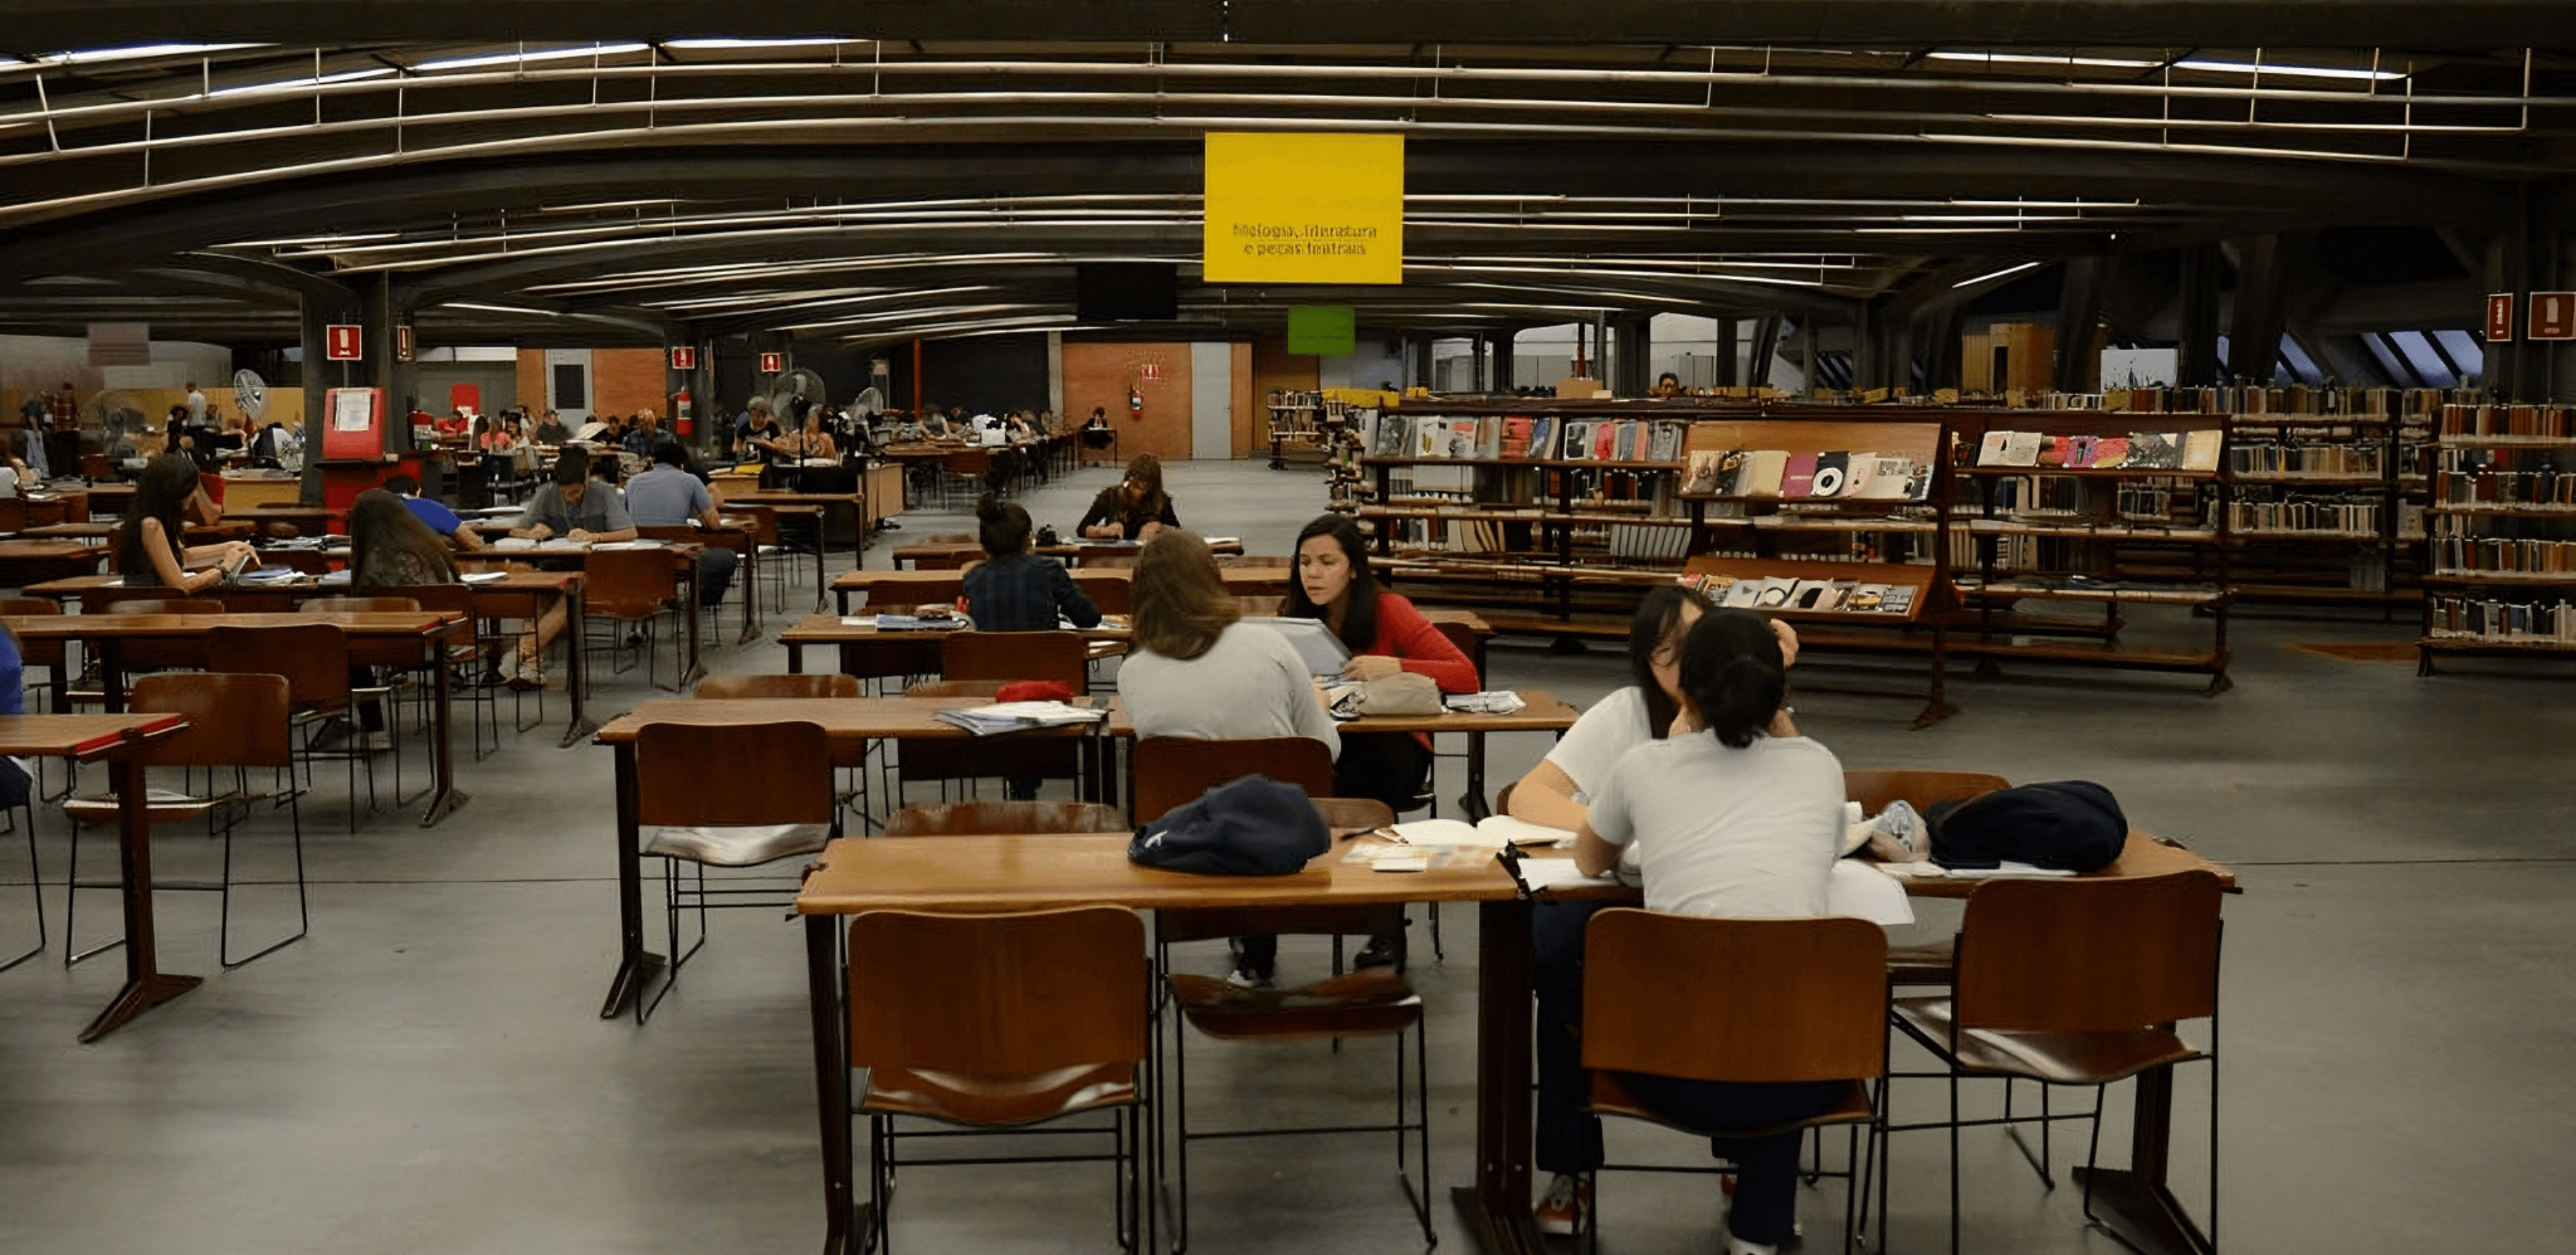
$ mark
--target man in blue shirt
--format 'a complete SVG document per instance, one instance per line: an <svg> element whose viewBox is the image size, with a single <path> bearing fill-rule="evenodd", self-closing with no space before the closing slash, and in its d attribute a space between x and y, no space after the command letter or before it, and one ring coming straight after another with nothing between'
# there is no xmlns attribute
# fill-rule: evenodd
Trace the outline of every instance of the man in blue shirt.
<svg viewBox="0 0 2576 1255"><path fill-rule="evenodd" d="M687 526L693 521L711 529L719 526L717 509L705 484L687 470L687 453L678 442L665 438L650 450L654 465L628 481L625 492L627 512L637 526ZM702 606L720 603L737 569L740 557L732 548L710 543L701 552L697 560Z"/></svg>
<svg viewBox="0 0 2576 1255"><path fill-rule="evenodd" d="M419 497L420 484L413 476L398 474L386 479L382 486L402 500L404 505L425 525L461 549L479 551L483 546L479 536L470 528L464 527L459 515L439 501Z"/></svg>

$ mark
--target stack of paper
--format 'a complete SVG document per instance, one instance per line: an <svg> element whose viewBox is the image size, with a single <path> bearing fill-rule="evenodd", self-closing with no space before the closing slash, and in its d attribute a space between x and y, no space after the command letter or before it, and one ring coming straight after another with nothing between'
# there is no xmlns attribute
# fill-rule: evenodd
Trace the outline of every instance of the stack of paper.
<svg viewBox="0 0 2576 1255"><path fill-rule="evenodd" d="M1077 707L1059 701L1004 703L936 712L937 720L982 736L1032 729L1067 726L1098 721L1106 717L1106 709Z"/></svg>

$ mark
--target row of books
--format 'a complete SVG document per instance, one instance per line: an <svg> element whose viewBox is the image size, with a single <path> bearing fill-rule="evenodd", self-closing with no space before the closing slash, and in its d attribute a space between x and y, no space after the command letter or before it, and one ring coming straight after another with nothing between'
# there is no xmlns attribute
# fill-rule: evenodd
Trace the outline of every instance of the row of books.
<svg viewBox="0 0 2576 1255"><path fill-rule="evenodd" d="M2168 386L2110 390L2096 394L2050 393L2042 398L2043 408L2055 409L2240 415L2358 415L2362 416L2427 415L2462 394L2439 389L2294 385L2250 387L2184 387Z"/></svg>
<svg viewBox="0 0 2576 1255"><path fill-rule="evenodd" d="M2439 638L2487 640L2516 643L2576 645L2576 605L2565 600L2527 603L2484 598L2438 597L2429 599L2429 635Z"/></svg>
<svg viewBox="0 0 2576 1255"><path fill-rule="evenodd" d="M1920 501L1928 496L1931 477L1929 464L1912 458L1859 451L1792 453L1783 450L1699 449L1690 453L1679 490L1684 497L1698 497Z"/></svg>
<svg viewBox="0 0 2576 1255"><path fill-rule="evenodd" d="M2497 471L2456 472L2444 470L2433 477L2432 501L2451 506L2486 506L2548 510L2576 509L2576 472L2553 469L2525 472Z"/></svg>
<svg viewBox="0 0 2576 1255"><path fill-rule="evenodd" d="M2446 437L2473 436L2506 436L2526 438L2576 439L2576 411L2566 407L2519 404L2452 404L2441 407L2436 434Z"/></svg>
<svg viewBox="0 0 2576 1255"><path fill-rule="evenodd" d="M2454 535L2434 538L2430 543L2434 568L2444 574L2489 573L2576 574L2576 541L2562 541Z"/></svg>
<svg viewBox="0 0 2576 1255"><path fill-rule="evenodd" d="M2228 448L2230 470L2239 475L2379 475L2385 470L2386 446L2378 442L2362 443L2237 443Z"/></svg>
<svg viewBox="0 0 2576 1255"><path fill-rule="evenodd" d="M1682 577L1681 582L1724 607L1795 610L1815 612L1904 616L1912 611L1918 590L1914 585L1865 582L1851 579L1816 580L1787 577L1740 578L1723 575L1700 574Z"/></svg>
<svg viewBox="0 0 2576 1255"><path fill-rule="evenodd" d="M2224 430L2212 428L2181 433L2133 432L2126 436L2054 435L2032 431L1991 430L1982 435L1975 463L1980 467L2063 467L2067 469L2216 471L2224 442Z"/></svg>
<svg viewBox="0 0 2576 1255"><path fill-rule="evenodd" d="M1391 412L1379 412L1369 423L1365 441L1371 456L1381 458L1532 460L1675 463L1680 460L1687 424L1679 420L1621 419L1617 420L1559 419L1554 416L1499 416L1459 417Z"/></svg>
<svg viewBox="0 0 2576 1255"><path fill-rule="evenodd" d="M1613 523L1608 529L1609 556L1617 560L1677 560L1688 556L1692 529L1685 527Z"/></svg>
<svg viewBox="0 0 2576 1255"><path fill-rule="evenodd" d="M2281 501L2230 501L2226 506L2229 529L2238 532L2267 532L2292 531L2379 536L2384 516L2381 502L2347 499L2293 498Z"/></svg>

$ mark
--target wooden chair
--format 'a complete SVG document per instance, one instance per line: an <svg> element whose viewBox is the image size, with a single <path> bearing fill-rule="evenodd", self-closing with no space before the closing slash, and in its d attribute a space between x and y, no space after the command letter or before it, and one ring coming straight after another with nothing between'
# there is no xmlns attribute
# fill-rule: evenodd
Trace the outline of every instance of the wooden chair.
<svg viewBox="0 0 2576 1255"><path fill-rule="evenodd" d="M1590 1111L1658 1123L1699 1138L1750 1137L1840 1124L1853 1127L1850 1169L1846 1194L1846 1253L1859 1230L1860 1203L1880 1138L1871 1087L1887 1075L1885 939L1879 927L1853 918L1721 920L1616 907L1593 915L1587 927L1583 987L1582 1062L1591 1075ZM1848 1082L1848 1088L1831 1110L1787 1126L1717 1129L1682 1125L1634 1097L1623 1077L1631 1072L1693 1080L1743 1083ZM1587 1236L1597 1249L1599 1202L1596 1188ZM1866 1161L1857 1139L1860 1125L1873 1129Z"/></svg>
<svg viewBox="0 0 2576 1255"><path fill-rule="evenodd" d="M171 596L168 590L135 589L136 596L120 596L111 590L97 589L84 594L85 613L107 614L225 614L227 607L220 599ZM120 670L131 690L130 677L152 672L201 668L204 662L201 640L134 638L121 642L118 651ZM102 703L105 693L84 683L67 688L62 697L75 705Z"/></svg>
<svg viewBox="0 0 2576 1255"><path fill-rule="evenodd" d="M290 817L298 924L293 933L239 959L233 959L229 939L235 830L252 804L270 795L248 788L247 770L258 767L291 771L293 762L289 727L290 685L284 677L271 674L207 674L183 676L147 676L136 684L128 707L133 711L184 714L190 726L145 744L134 761L141 767L207 768L209 788L204 794L147 794L147 821L154 824L202 818L223 841L222 878L213 887L158 880L155 890L190 889L210 890L220 893L219 960L228 968L250 962L306 935L309 925L297 789L286 789L281 800ZM72 941L78 893L84 887L78 876L79 826L115 824L119 815L116 797L73 798L64 807L74 824L66 900L66 966L120 943L112 942L76 954ZM224 791L212 787L217 769L233 769L233 788Z"/></svg>
<svg viewBox="0 0 2576 1255"><path fill-rule="evenodd" d="M731 550L738 555L737 581L745 586L742 597L736 604L743 607L740 613L744 627L748 628L751 616L748 576L758 547L753 531L744 527L722 527L712 530L692 525L639 526L635 529L639 538L691 544ZM701 605L702 612L711 612L720 625L722 605Z"/></svg>
<svg viewBox="0 0 2576 1255"><path fill-rule="evenodd" d="M1075 632L984 632L960 629L942 638L942 676L949 681L994 682L1053 680L1066 683L1077 697L1088 694L1085 639ZM896 795L900 806L906 784L918 781L940 781L944 801L947 781L974 778L1066 779L1080 777L1080 745L1061 740L1030 743L984 742L969 743L909 742L897 754Z"/></svg>
<svg viewBox="0 0 2576 1255"><path fill-rule="evenodd" d="M1165 996L1185 1024L1218 1039L1287 1041L1392 1036L1397 1073L1395 1122L1378 1126L1191 1131L1186 1110L1186 1032L1176 1025L1172 1035L1173 1079L1169 1094L1174 1114L1178 1192L1175 1252L1187 1246L1189 1143L1209 1138L1347 1132L1393 1132L1397 1138L1399 1181L1411 1200L1428 1246L1433 1240L1429 1210L1427 1077L1419 997L1394 967L1339 974L1341 937L1402 932L1405 920L1402 905L1240 909L1210 908L1158 911L1155 942ZM1304 788L1311 798L1327 798L1334 784L1331 755L1321 742L1302 737L1221 740L1157 737L1140 740L1134 749L1133 813L1144 823L1199 798L1207 789L1256 773ZM1334 938L1334 976L1316 984L1286 989L1241 989L1220 978L1170 971L1169 946L1198 939L1315 934ZM1381 803L1357 808L1336 799L1326 818L1354 819L1372 826L1392 819ZM1413 1133L1422 1153L1420 1183L1405 1167L1405 1134ZM1407 1033L1414 1037L1409 1081L1405 1046ZM1408 1082L1415 1099L1411 1120L1404 1109Z"/></svg>
<svg viewBox="0 0 2576 1255"><path fill-rule="evenodd" d="M309 787L312 761L328 752L315 743L324 720L349 718L359 697L350 680L347 641L337 624L319 623L281 627L214 627L206 634L204 648L209 672L284 676L289 686L290 725L306 732L299 749ZM358 830L357 779L360 762L366 766L370 811L374 803L374 767L371 755L362 751L344 753L349 773L348 821L351 832Z"/></svg>
<svg viewBox="0 0 2576 1255"><path fill-rule="evenodd" d="M829 742L819 724L796 722L714 725L655 723L640 728L636 744L636 812L645 856L664 859L666 923L671 959L666 980L650 1001L637 999L637 1021L642 1023L675 982L680 969L706 942L709 906L780 908L793 902L773 888L707 888L705 868L748 868L820 851L834 833L837 810ZM683 906L695 904L700 933L685 952L680 949L677 930ZM732 764L725 787L710 787L704 774L708 763ZM682 889L676 873L680 861L696 865L695 888Z"/></svg>
<svg viewBox="0 0 2576 1255"><path fill-rule="evenodd" d="M1084 636L1074 631L990 632L968 630L951 632L942 641L942 677L955 680L1053 680L1068 684L1075 696L1087 695L1087 651Z"/></svg>
<svg viewBox="0 0 2576 1255"><path fill-rule="evenodd" d="M2011 786L2003 777L1984 773L1909 769L1889 770L1845 770L1846 798L1860 804L1865 815L1873 815L1902 799L1916 811L1928 817L1934 803L1964 800ZM1952 942L1944 941L1889 949L1889 979L1891 986L1950 985L1955 977Z"/></svg>
<svg viewBox="0 0 2576 1255"><path fill-rule="evenodd" d="M999 690L1007 681L995 680L942 680L919 681L909 685L902 691L905 697L972 697L990 700L996 698Z"/></svg>
<svg viewBox="0 0 2576 1255"><path fill-rule="evenodd" d="M1218 740L1176 737L1140 738L1132 752L1131 816L1139 823L1149 822L1175 807L1198 799L1206 790L1246 775L1259 774L1301 787L1313 798L1332 795L1334 778L1331 752L1320 742L1304 736Z"/></svg>
<svg viewBox="0 0 2576 1255"><path fill-rule="evenodd" d="M496 691L483 677L491 669L485 657L485 618L479 613L473 587L461 584L402 585L367 590L365 598L410 601L408 609L458 615L465 630L450 642L443 659L450 672L452 692L466 700L472 721L470 728L477 761L486 755L482 732L487 721L491 726L493 752L499 749ZM426 684L417 687L424 720L431 694ZM301 602L298 609L311 609L319 599Z"/></svg>
<svg viewBox="0 0 2576 1255"><path fill-rule="evenodd" d="M848 931L850 1066L868 1073L857 1107L869 1120L872 1249L888 1252L897 1141L920 1136L895 1130L896 1118L919 1117L997 1134L1092 1111L1113 1113L1109 1127L1066 1132L1107 1134L1106 1154L1038 1156L1043 1160L1110 1160L1117 1163L1116 1230L1121 1248L1136 1252L1150 1245L1144 1194L1147 1140L1142 1117L1143 1069L1148 1056L1145 932L1141 918L1123 907L1093 906L1016 914L961 915L882 911L858 915ZM936 1166L942 1159L907 1158L906 1167ZM951 1145L956 1131L928 1134ZM1012 1162L978 1155L966 1163Z"/></svg>
<svg viewBox="0 0 2576 1255"><path fill-rule="evenodd" d="M296 604L297 612L311 614L334 613L408 613L421 611L422 607L416 598L406 595L343 595L308 598Z"/></svg>
<svg viewBox="0 0 2576 1255"><path fill-rule="evenodd" d="M1077 588L1091 599L1103 614L1129 614L1132 606L1132 579L1094 569L1072 571L1072 575Z"/></svg>
<svg viewBox="0 0 2576 1255"><path fill-rule="evenodd" d="M976 801L961 803L910 806L896 812L886 823L881 834L886 837L919 837L1080 833L1128 833L1124 817L1115 807L1099 803L1054 801Z"/></svg>
<svg viewBox="0 0 2576 1255"><path fill-rule="evenodd" d="M659 616L684 604L679 579L694 579L694 564L667 549L593 551L585 558L585 610L589 622L610 624L613 638L618 624L630 625L642 634L649 684L654 684L654 637ZM676 655L680 642L675 634L675 676L687 669Z"/></svg>
<svg viewBox="0 0 2576 1255"><path fill-rule="evenodd" d="M1894 999L1894 1024L1946 1067L1950 1117L1941 1123L1887 1126L1889 1132L1945 1127L1950 1132L1950 1247L1959 1249L1958 1129L1988 1123L2016 1126L2036 1119L2044 1131L2057 1119L2091 1119L2093 1126L2088 1165L2098 1162L2101 1092L2109 1083L2182 1062L2205 1060L2211 1065L2209 1249L2215 1249L2218 1176L2216 1051L2222 888L2217 876L2198 870L2154 877L2059 880L1996 880L1980 885L1971 895L1957 940L1958 967L1955 993ZM1999 1118L1961 1121L1958 1114L1958 1081L1974 1077L2036 1080L2045 1086L2082 1085L2096 1089L2092 1113ZM2195 1048L2174 1031L2179 1020L2210 1019L2210 1046ZM2052 1185L2046 1138L2033 1167ZM2085 1211L2094 1219L2088 1166Z"/></svg>
<svg viewBox="0 0 2576 1255"><path fill-rule="evenodd" d="M864 696L863 684L857 678L842 674L727 674L708 676L696 688L693 696L703 699L853 699Z"/></svg>

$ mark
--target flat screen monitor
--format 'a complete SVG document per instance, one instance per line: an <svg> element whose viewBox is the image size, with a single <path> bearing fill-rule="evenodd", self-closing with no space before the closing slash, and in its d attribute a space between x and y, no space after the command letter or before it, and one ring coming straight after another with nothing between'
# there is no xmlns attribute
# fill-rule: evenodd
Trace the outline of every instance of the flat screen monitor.
<svg viewBox="0 0 2576 1255"><path fill-rule="evenodd" d="M1096 263L1077 266L1077 316L1085 322L1167 320L1177 318L1177 269L1169 263Z"/></svg>

